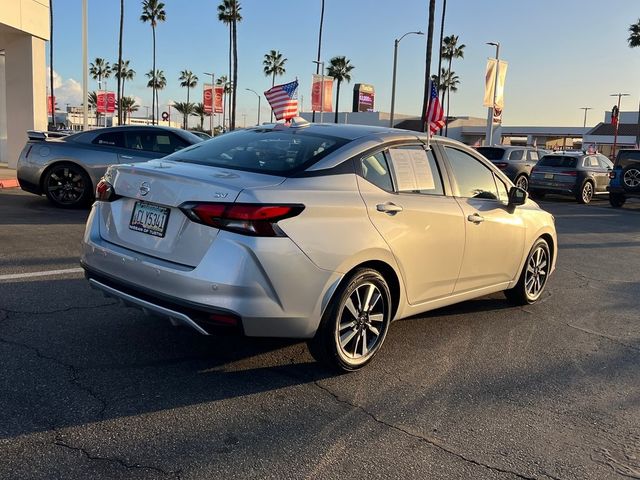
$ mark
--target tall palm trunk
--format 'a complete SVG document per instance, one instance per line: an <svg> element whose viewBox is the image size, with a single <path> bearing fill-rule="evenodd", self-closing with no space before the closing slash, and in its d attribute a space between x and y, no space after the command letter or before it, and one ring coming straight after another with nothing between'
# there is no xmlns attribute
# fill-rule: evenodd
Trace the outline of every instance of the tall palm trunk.
<svg viewBox="0 0 640 480"><path fill-rule="evenodd" d="M339 102L340 88L341 84L341 80L338 79L337 82L336 101L335 110L334 123L338 123Z"/></svg>
<svg viewBox="0 0 640 480"><path fill-rule="evenodd" d="M319 31L318 42L317 58L316 69L316 75L319 74L320 65L321 49L322 34L323 26L324 10L325 4L324 0L322 0L321 5L321 14ZM315 110L312 113L312 122L315 122ZM322 85L321 88L324 89L324 85ZM313 97L312 102L313 104Z"/></svg>
<svg viewBox="0 0 640 480"><path fill-rule="evenodd" d="M448 121L449 113L450 91L451 87L450 82L451 76L452 58L449 58L448 65L448 72L447 76L448 80L447 90L446 107L445 130L445 137L448 136Z"/></svg>
<svg viewBox="0 0 640 480"><path fill-rule="evenodd" d="M122 85L123 81L122 76L122 59L123 37L124 8L124 0L121 0L120 5L120 17L119 36L118 59L117 91L118 120L118 124L122 124L123 117L122 112Z"/></svg>
<svg viewBox="0 0 640 480"><path fill-rule="evenodd" d="M187 130L188 128L188 116L186 115L185 114L183 122L184 124L184 129ZM189 100L190 96L189 97L190 89L190 88L187 84L187 105L189 104Z"/></svg>
<svg viewBox="0 0 640 480"><path fill-rule="evenodd" d="M232 28L231 21L229 24L229 68L228 81L230 86L232 83L232 51L233 45ZM231 124L231 112L232 98L230 93L227 99L228 107L227 112L228 124L229 128Z"/></svg>
<svg viewBox="0 0 640 480"><path fill-rule="evenodd" d="M153 73L152 82L153 80L152 87L152 125L156 124L155 120L156 118L156 103L157 93L156 84L157 80L156 75L156 43L155 26L152 25L153 39Z"/></svg>
<svg viewBox="0 0 640 480"><path fill-rule="evenodd" d="M237 69L238 65L237 46L237 21L235 16L232 23L233 29L233 88L232 95L233 101L232 112L231 129L234 130L235 129L236 115L236 106L237 84Z"/></svg>
<svg viewBox="0 0 640 480"><path fill-rule="evenodd" d="M55 124L55 103L54 86L53 63L53 44L54 46L53 39L53 0L51 0L50 7L50 41L49 46L50 62L50 90L51 100L52 120L52 124L56 125Z"/></svg>
<svg viewBox="0 0 640 480"><path fill-rule="evenodd" d="M441 95L441 104L445 103L444 102L444 90L440 91L439 89L442 82L441 74L442 66L442 50L444 35L445 18L446 12L446 8L447 0L443 0L443 8L441 20L441 26L439 46L438 59L438 68L437 72L438 80L438 90Z"/></svg>
<svg viewBox="0 0 640 480"><path fill-rule="evenodd" d="M429 0L429 13L428 24L427 41L425 73L425 80L422 113L423 132L428 132L427 115L427 110L430 99L430 87L429 83L431 79L430 76L432 54L434 22L435 4L435 0Z"/></svg>

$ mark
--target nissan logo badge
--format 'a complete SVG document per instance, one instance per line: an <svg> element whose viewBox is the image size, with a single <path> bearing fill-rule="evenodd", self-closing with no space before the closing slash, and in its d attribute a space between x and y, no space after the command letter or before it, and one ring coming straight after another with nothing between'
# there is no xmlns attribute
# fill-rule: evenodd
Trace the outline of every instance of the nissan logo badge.
<svg viewBox="0 0 640 480"><path fill-rule="evenodd" d="M150 189L150 186L148 182L142 182L139 188L139 192L141 196L145 196L149 193Z"/></svg>

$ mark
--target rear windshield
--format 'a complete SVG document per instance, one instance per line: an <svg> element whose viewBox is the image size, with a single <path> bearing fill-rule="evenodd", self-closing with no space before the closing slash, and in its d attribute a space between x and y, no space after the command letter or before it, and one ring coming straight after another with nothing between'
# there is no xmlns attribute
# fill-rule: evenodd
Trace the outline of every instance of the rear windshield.
<svg viewBox="0 0 640 480"><path fill-rule="evenodd" d="M478 147L476 150L489 160L501 160L504 155L505 149L501 148L493 147Z"/></svg>
<svg viewBox="0 0 640 480"><path fill-rule="evenodd" d="M540 166L554 167L571 168L576 168L578 159L577 157L566 156L552 155L547 155L538 161L537 165Z"/></svg>
<svg viewBox="0 0 640 480"><path fill-rule="evenodd" d="M267 129L246 130L229 133L195 145L164 158L176 161L276 175L284 175L291 174L306 168L346 143L346 139L313 134L292 130L282 131Z"/></svg>
<svg viewBox="0 0 640 480"><path fill-rule="evenodd" d="M616 165L621 165L619 166L625 167L632 163L640 162L640 150L620 150L617 155L616 160Z"/></svg>

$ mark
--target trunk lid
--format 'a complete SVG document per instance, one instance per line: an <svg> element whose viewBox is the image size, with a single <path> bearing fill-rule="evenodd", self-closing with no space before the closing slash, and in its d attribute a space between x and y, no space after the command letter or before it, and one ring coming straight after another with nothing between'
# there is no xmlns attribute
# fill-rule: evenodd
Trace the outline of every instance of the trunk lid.
<svg viewBox="0 0 640 480"><path fill-rule="evenodd" d="M128 249L168 261L192 267L197 265L208 250L218 233L217 229L191 221L178 207L187 202L203 202L234 203L242 190L272 186L284 182L284 177L164 160L156 160L143 163L119 165L111 169L111 182L119 199L112 202L101 202L99 207L101 215L100 234L104 240Z"/></svg>

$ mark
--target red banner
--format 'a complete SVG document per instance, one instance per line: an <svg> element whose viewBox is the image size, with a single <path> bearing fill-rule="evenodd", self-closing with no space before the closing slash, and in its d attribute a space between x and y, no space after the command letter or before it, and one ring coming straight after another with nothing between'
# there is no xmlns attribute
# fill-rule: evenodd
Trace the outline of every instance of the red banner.
<svg viewBox="0 0 640 480"><path fill-rule="evenodd" d="M99 91L96 95L97 97L97 102L96 109L98 113L114 113L115 109L115 105L116 101L114 92Z"/></svg>
<svg viewBox="0 0 640 480"><path fill-rule="evenodd" d="M47 113L50 114L54 113L55 111L55 96L48 96L47 99Z"/></svg>
<svg viewBox="0 0 640 480"><path fill-rule="evenodd" d="M214 108L214 112L217 113L223 113L224 109L223 107L224 87L222 86L217 86L215 87L215 91L214 98L215 96Z"/></svg>
<svg viewBox="0 0 640 480"><path fill-rule="evenodd" d="M312 84L312 110L317 112L319 111L330 112L332 111L333 77L324 76L324 94L321 95L322 75L313 75ZM321 108L321 96L323 101L323 108Z"/></svg>
<svg viewBox="0 0 640 480"><path fill-rule="evenodd" d="M204 109L205 113L210 114L213 112L213 86L210 84L204 84L203 97L203 101Z"/></svg>
<svg viewBox="0 0 640 480"><path fill-rule="evenodd" d="M115 111L116 97L114 92L107 92L106 97L106 102L107 104L106 109L107 113L114 113Z"/></svg>

